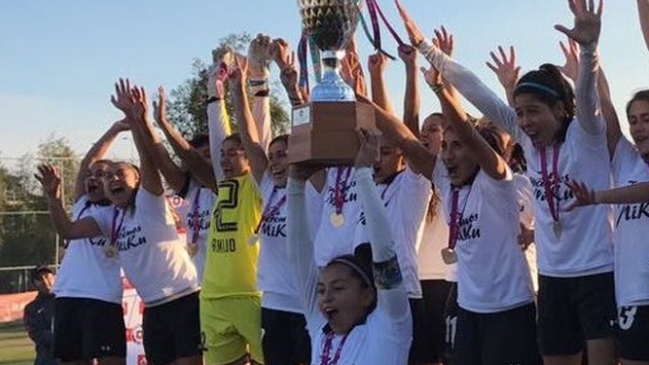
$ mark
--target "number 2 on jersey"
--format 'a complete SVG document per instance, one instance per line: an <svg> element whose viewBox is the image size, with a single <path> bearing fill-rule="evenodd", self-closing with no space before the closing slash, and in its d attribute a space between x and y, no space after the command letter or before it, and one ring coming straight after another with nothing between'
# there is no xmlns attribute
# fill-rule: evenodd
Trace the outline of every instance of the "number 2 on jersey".
<svg viewBox="0 0 649 365"><path fill-rule="evenodd" d="M216 227L216 231L221 232L228 232L237 231L238 225L236 221L225 221L223 214L226 209L236 209L238 205L238 200L239 184L237 180L227 180L220 182L218 185L219 189L219 197L223 196L223 199L219 199L215 207L214 212Z"/></svg>

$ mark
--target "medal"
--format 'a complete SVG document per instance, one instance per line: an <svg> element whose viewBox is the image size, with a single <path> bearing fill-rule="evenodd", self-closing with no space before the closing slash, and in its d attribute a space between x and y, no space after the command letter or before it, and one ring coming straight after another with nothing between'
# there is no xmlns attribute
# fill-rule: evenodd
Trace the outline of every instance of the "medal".
<svg viewBox="0 0 649 365"><path fill-rule="evenodd" d="M106 246L104 250L105 256L108 258L112 258L116 256L118 252L118 250L116 246L112 244L110 244Z"/></svg>
<svg viewBox="0 0 649 365"><path fill-rule="evenodd" d="M193 243L189 243L186 248L188 253L191 258L195 257L199 250L198 245L196 242L191 242Z"/></svg>
<svg viewBox="0 0 649 365"><path fill-rule="evenodd" d="M337 213L335 212L330 215L330 223L331 223L333 227L338 228L342 227L344 225L345 221L344 217L341 213Z"/></svg>
<svg viewBox="0 0 649 365"><path fill-rule="evenodd" d="M559 221L554 221L552 227L554 233L556 238L559 239L561 238L562 230L563 230L562 225L563 224Z"/></svg>
<svg viewBox="0 0 649 365"><path fill-rule="evenodd" d="M444 263L448 265L449 265L453 264L457 262L457 256L456 252L452 249L448 247L445 247L441 252L442 258Z"/></svg>
<svg viewBox="0 0 649 365"><path fill-rule="evenodd" d="M259 240L259 235L257 234L252 234L249 239L249 244L252 246L256 244Z"/></svg>

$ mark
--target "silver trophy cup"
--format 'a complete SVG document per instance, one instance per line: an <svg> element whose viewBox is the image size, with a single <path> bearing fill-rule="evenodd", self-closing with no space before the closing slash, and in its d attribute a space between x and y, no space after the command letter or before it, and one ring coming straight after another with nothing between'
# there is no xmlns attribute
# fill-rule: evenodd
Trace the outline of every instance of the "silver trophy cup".
<svg viewBox="0 0 649 365"><path fill-rule="evenodd" d="M355 101L355 94L353 89L345 83L340 75L340 63L345 55L345 49L357 26L359 19L359 10L354 0L298 0L303 27L322 52L323 74L321 81L311 90L311 100L315 102L350 101Z"/></svg>

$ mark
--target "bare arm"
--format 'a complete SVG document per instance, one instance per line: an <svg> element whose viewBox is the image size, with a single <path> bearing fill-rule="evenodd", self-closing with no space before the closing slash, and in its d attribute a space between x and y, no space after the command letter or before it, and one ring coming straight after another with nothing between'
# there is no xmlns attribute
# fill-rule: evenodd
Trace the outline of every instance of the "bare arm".
<svg viewBox="0 0 649 365"><path fill-rule="evenodd" d="M399 57L405 62L406 82L404 100L404 108L403 121L410 131L419 139L420 98L418 85L417 56L417 50L413 47L405 45L399 48Z"/></svg>
<svg viewBox="0 0 649 365"><path fill-rule="evenodd" d="M384 78L384 74L388 59L381 52L377 52L369 57L368 62L368 66L370 77L370 84L372 95L372 101L381 108L389 113L394 114L394 108L389 97L389 96Z"/></svg>
<svg viewBox="0 0 649 365"><path fill-rule="evenodd" d="M85 174L96 161L103 159L107 152L114 142L118 134L129 129L128 123L124 120L120 120L112 125L88 151L81 162L79 168L75 183L75 202L85 194Z"/></svg>
<svg viewBox="0 0 649 365"><path fill-rule="evenodd" d="M568 211L575 209L574 208L596 204L632 204L649 202L649 182L643 182L628 186L598 191L592 191L584 182L573 181L566 182L575 196L575 200L565 209Z"/></svg>
<svg viewBox="0 0 649 365"><path fill-rule="evenodd" d="M173 126L169 122L166 115L166 95L163 87L158 88L158 102L153 101L154 114L154 118L171 146L174 152L183 162L196 179L211 190L216 191L216 183L212 169L211 163L197 150L191 146ZM163 145L159 144L154 152L156 155L155 161L160 171L171 188L178 193L186 184L187 176L184 171L173 162Z"/></svg>
<svg viewBox="0 0 649 365"><path fill-rule="evenodd" d="M612 101L608 81L605 75L603 68L599 67L597 87L603 117L606 122L607 137L607 141L610 158L612 159L617 145L622 135L618 116Z"/></svg>
<svg viewBox="0 0 649 365"><path fill-rule="evenodd" d="M65 209L61 200L60 187L61 180L59 175L53 166L46 164L38 166L38 174L34 176L41 184L48 198L48 206L50 213L50 218L58 234L65 239L75 239L96 237L102 234L100 227L92 217L88 217L75 221L71 221Z"/></svg>
<svg viewBox="0 0 649 365"><path fill-rule="evenodd" d="M245 86L246 85L247 61L241 62L237 60L238 69L231 75L231 81L234 111L239 122L239 131L243 146L250 161L253 176L259 185L260 184L267 169L268 165L268 161L264 147L260 141L260 139L255 122L251 113Z"/></svg>
<svg viewBox="0 0 649 365"><path fill-rule="evenodd" d="M640 23L643 36L647 48L649 49L649 1L645 0L637 0L637 5Z"/></svg>

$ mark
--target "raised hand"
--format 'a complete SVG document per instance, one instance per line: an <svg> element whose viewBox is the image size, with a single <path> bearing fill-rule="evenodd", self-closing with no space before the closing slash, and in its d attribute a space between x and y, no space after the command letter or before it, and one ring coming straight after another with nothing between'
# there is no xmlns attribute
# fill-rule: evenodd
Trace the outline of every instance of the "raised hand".
<svg viewBox="0 0 649 365"><path fill-rule="evenodd" d="M396 5L405 27L412 45L416 47L424 40L423 34L417 26L413 19L410 16L405 9L398 0L395 0Z"/></svg>
<svg viewBox="0 0 649 365"><path fill-rule="evenodd" d="M158 89L158 100L156 103L155 99L152 103L153 111L154 118L158 125L167 124L166 113L166 93L163 87L161 85Z"/></svg>
<svg viewBox="0 0 649 365"><path fill-rule="evenodd" d="M43 188L44 192L48 195L49 198L54 199L60 198L60 190L61 180L60 176L58 172L52 165L48 164L42 164L37 166L38 174L33 175Z"/></svg>
<svg viewBox="0 0 649 365"><path fill-rule="evenodd" d="M234 88L241 89L245 94L245 89L246 85L248 72L249 68L249 60L245 58L235 57L235 66L230 74L229 80ZM234 93L235 96L239 95L238 93Z"/></svg>
<svg viewBox="0 0 649 365"><path fill-rule="evenodd" d="M267 78L270 72L268 68L271 60L275 58L276 49L276 45L271 41L270 37L259 33L256 38L251 41L248 51L248 59L250 76L254 78Z"/></svg>
<svg viewBox="0 0 649 365"><path fill-rule="evenodd" d="M596 199L595 192L587 187L584 183L573 180L568 180L570 181L566 181L566 185L570 188L574 195L575 199L571 204L567 206L564 210L568 212L573 210L576 208L590 205L597 204Z"/></svg>
<svg viewBox="0 0 649 365"><path fill-rule="evenodd" d="M297 89L299 80L299 73L296 65L295 58L295 52L289 54L284 64L285 66L281 68L280 75L280 80L286 89Z"/></svg>
<svg viewBox="0 0 649 365"><path fill-rule="evenodd" d="M581 45L585 45L597 42L601 29L601 17L603 4L603 0L600 0L596 9L593 0L568 0L570 9L575 16L573 29L569 29L562 25L555 25L555 29L563 33Z"/></svg>
<svg viewBox="0 0 649 365"><path fill-rule="evenodd" d="M213 65L217 66L224 62L228 66L232 65L234 61L234 53L233 49L229 46L222 46L212 51Z"/></svg>
<svg viewBox="0 0 649 365"><path fill-rule="evenodd" d="M421 71L427 84L432 88L436 88L442 85L443 81L441 75L435 67L431 65L427 70L424 66L420 67L420 71Z"/></svg>
<svg viewBox="0 0 649 365"><path fill-rule="evenodd" d="M114 130L118 132L122 132L130 130L130 125L126 119L125 117L124 119L117 121L114 123L112 128L114 128Z"/></svg>
<svg viewBox="0 0 649 365"><path fill-rule="evenodd" d="M417 51L414 47L407 45L403 45L398 48L398 54L402 61L403 60L407 67L412 68L416 70L417 62Z"/></svg>
<svg viewBox="0 0 649 365"><path fill-rule="evenodd" d="M368 69L371 76L378 76L383 74L388 62L388 58L382 53L377 51L377 52L373 54L368 57Z"/></svg>
<svg viewBox="0 0 649 365"><path fill-rule="evenodd" d="M131 98L134 103L132 110L132 116L134 121L137 122L145 121L147 117L148 113L148 100L146 90L142 87L135 86L131 88Z"/></svg>
<svg viewBox="0 0 649 365"><path fill-rule="evenodd" d="M124 113L124 115L128 118L132 116L132 113L135 102L132 98L130 80L120 78L115 84L115 94L111 96L111 104Z"/></svg>
<svg viewBox="0 0 649 365"><path fill-rule="evenodd" d="M285 68L290 67L289 61L293 58L290 46L287 41L282 38L278 38L272 41L273 45L275 51L273 55L273 59L277 65L280 70L284 70Z"/></svg>
<svg viewBox="0 0 649 365"><path fill-rule="evenodd" d="M434 30L435 36L433 40L434 45L438 47L442 52L451 58L454 50L454 39L452 34L449 32L443 26L439 29Z"/></svg>
<svg viewBox="0 0 649 365"><path fill-rule="evenodd" d="M380 138L378 134L359 127L356 131L360 142L360 147L355 159L355 167L370 167L379 160L379 146Z"/></svg>
<svg viewBox="0 0 649 365"><path fill-rule="evenodd" d="M558 67L564 75L576 82L578 76L579 62L579 51L576 42L570 38L568 38L568 46L564 42L560 42L560 47L564 55L565 59L565 65Z"/></svg>
<svg viewBox="0 0 649 365"><path fill-rule="evenodd" d="M499 56L493 51L489 53L494 63L486 62L486 65L496 74L501 85L507 90L512 90L514 89L519 78L521 68L516 63L516 55L514 47L510 46L508 55L500 45L498 49Z"/></svg>

